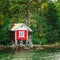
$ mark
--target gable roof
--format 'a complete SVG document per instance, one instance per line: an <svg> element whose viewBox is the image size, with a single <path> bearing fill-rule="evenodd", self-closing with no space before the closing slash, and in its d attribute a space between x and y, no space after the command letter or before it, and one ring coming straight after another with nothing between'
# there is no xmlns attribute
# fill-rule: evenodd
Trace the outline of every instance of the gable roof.
<svg viewBox="0 0 60 60"><path fill-rule="evenodd" d="M11 31L15 31L16 30L20 27L23 26L30 32L34 31L26 25L22 23L18 23L20 24L14 24L14 25L11 29Z"/></svg>

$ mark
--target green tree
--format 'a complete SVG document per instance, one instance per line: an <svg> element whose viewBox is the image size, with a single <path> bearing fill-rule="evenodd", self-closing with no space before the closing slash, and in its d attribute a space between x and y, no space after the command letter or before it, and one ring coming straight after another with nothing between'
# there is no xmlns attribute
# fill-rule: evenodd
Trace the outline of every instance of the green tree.
<svg viewBox="0 0 60 60"><path fill-rule="evenodd" d="M58 22L58 15L57 15L57 10L56 10L56 7L54 3L50 2L47 4L47 12L46 12L46 15L45 15L47 20L46 21L49 28L49 30L48 30L47 39L48 39L48 42L51 42L51 43L55 42L56 40L58 40L58 36L56 36L57 32L56 31L58 30L58 25L57 22ZM53 32L54 32L54 35ZM56 37L55 36L56 36Z"/></svg>
<svg viewBox="0 0 60 60"><path fill-rule="evenodd" d="M8 40L9 42L9 36L10 38L9 34L10 24L11 22L9 14L9 8L8 10L9 5L9 1L7 0L2 1L4 0L0 0L0 9L1 7L0 12L0 43L3 44L7 43Z"/></svg>
<svg viewBox="0 0 60 60"><path fill-rule="evenodd" d="M38 44L41 40L42 44L43 44L47 43L47 39L50 44L51 41L51 43L56 41L58 37L58 35L57 31L60 25L59 20L60 22L60 16L58 20L57 11L58 11L58 16L60 11L58 4L56 7L55 4L56 2L53 3L48 0L3 0L5 1L1 0L0 3L0 38L1 40L0 41L4 41L3 42L7 40L9 40L9 34L8 36L9 32L8 34L10 27L11 29L11 25L14 21L14 23L22 23L20 22L25 23L33 29L33 33L32 36L33 34L33 39L36 40L35 43L37 41ZM57 8L58 10L55 9Z"/></svg>

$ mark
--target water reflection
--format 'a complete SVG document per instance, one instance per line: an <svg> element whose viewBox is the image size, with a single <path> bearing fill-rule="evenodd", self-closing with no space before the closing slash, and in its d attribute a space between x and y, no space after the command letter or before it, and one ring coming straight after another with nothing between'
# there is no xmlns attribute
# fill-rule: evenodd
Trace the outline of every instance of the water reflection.
<svg viewBox="0 0 60 60"><path fill-rule="evenodd" d="M18 53L13 53L13 55L11 51L11 53L6 52L6 53L1 52L0 55L0 60L60 60L60 52L58 51L52 51L54 52L50 51L51 52L45 51L21 51Z"/></svg>

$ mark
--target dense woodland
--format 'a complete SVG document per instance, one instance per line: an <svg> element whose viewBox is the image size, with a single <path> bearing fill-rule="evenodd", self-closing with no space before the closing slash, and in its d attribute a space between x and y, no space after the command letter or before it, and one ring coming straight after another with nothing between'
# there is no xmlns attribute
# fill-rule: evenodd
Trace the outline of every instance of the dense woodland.
<svg viewBox="0 0 60 60"><path fill-rule="evenodd" d="M24 23L28 25L33 31L32 35L33 39L34 40L32 40L34 44L48 44L58 42L60 42L60 1L58 0L53 2L49 0L0 0L0 44L10 44L8 42L12 43L11 42L11 39L9 31L11 30L13 22L14 23Z"/></svg>

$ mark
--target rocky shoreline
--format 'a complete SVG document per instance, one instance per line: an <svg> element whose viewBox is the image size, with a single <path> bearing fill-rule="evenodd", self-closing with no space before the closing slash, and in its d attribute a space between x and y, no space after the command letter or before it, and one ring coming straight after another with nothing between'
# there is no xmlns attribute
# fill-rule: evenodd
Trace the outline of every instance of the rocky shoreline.
<svg viewBox="0 0 60 60"><path fill-rule="evenodd" d="M39 50L52 49L60 49L60 44L54 45L55 44L49 45L37 45L25 46L26 45L21 46L13 44L14 45L10 45L4 46L5 45L0 45L0 51L4 51L5 50L6 51L7 50L11 51L9 50L18 50L16 51L22 50L20 49L27 50L34 49Z"/></svg>

